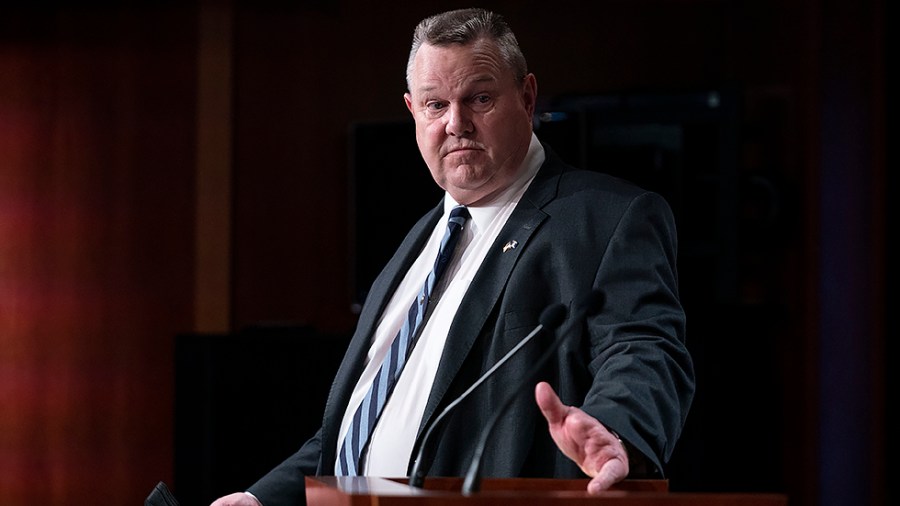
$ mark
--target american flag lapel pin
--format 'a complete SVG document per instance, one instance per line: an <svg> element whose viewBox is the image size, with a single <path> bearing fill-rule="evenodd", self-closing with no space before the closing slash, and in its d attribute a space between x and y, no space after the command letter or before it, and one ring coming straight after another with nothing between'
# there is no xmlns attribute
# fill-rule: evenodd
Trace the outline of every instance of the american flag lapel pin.
<svg viewBox="0 0 900 506"><path fill-rule="evenodd" d="M512 240L508 242L503 246L502 250L504 253L508 251L517 247L518 243L517 241L513 240Z"/></svg>

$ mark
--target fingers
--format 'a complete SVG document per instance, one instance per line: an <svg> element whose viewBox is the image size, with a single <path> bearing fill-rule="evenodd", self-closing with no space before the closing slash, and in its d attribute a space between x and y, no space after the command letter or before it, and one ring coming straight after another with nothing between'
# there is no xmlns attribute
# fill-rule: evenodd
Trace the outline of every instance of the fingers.
<svg viewBox="0 0 900 506"><path fill-rule="evenodd" d="M213 502L210 506L260 506L260 502L252 496L246 493L238 492L220 498Z"/></svg>
<svg viewBox="0 0 900 506"><path fill-rule="evenodd" d="M588 484L587 491L591 494L596 494L608 490L616 483L623 480L627 477L628 471L627 464L617 459L610 459L604 464Z"/></svg>
<svg viewBox="0 0 900 506"><path fill-rule="evenodd" d="M545 382L541 382L536 386L535 393L536 401L541 411L550 425L557 425L563 421L568 411L568 407L563 404L551 386Z"/></svg>

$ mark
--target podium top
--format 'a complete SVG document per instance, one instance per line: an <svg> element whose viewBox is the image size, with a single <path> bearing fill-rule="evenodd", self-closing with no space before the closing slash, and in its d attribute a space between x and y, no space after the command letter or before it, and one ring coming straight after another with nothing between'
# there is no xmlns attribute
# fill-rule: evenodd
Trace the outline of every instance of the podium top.
<svg viewBox="0 0 900 506"><path fill-rule="evenodd" d="M362 477L306 477L307 501L310 506L441 506L445 505L494 506L509 504L520 506L578 506L582 505L627 506L649 505L676 506L787 506L787 496L776 494L696 493L669 493L667 480L624 480L611 490L596 496L586 493L588 480L567 480L528 478L504 479L484 479L481 492L467 495L460 493L462 478L427 478L424 490L408 486L407 479L393 479Z"/></svg>

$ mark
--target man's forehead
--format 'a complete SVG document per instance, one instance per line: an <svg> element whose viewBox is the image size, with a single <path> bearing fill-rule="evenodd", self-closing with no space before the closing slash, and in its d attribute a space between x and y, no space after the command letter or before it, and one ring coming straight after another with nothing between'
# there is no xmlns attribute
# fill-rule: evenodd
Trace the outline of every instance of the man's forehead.
<svg viewBox="0 0 900 506"><path fill-rule="evenodd" d="M445 46L422 45L416 56L411 76L413 87L420 91L427 91L442 85L464 86L473 84L496 83L509 71L493 45L471 43L466 45L456 44Z"/></svg>
<svg viewBox="0 0 900 506"><path fill-rule="evenodd" d="M429 75L421 76L421 79L413 78L413 87L415 92L425 93L439 89L448 85L455 88L464 88L472 86L498 83L498 79L495 75L487 73L480 74L461 76L457 79L447 79L434 75Z"/></svg>

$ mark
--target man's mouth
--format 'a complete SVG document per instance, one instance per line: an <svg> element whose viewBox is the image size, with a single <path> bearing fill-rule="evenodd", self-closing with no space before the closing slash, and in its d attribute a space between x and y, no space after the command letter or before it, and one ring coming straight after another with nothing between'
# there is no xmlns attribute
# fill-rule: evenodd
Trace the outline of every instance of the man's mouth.
<svg viewBox="0 0 900 506"><path fill-rule="evenodd" d="M477 146L455 146L450 148L446 151L445 156L456 153L464 153L478 151L482 150Z"/></svg>

